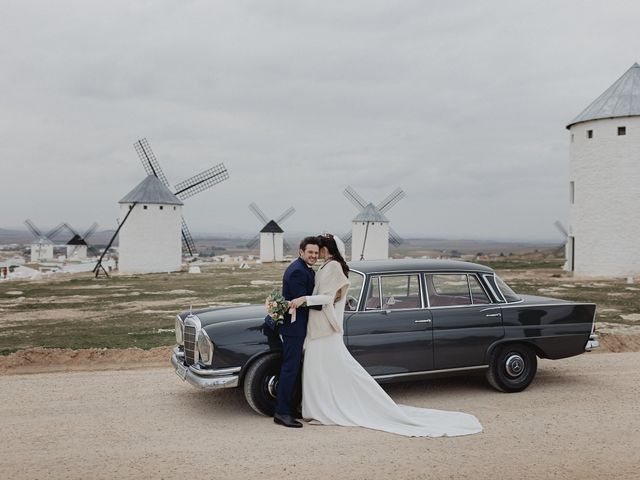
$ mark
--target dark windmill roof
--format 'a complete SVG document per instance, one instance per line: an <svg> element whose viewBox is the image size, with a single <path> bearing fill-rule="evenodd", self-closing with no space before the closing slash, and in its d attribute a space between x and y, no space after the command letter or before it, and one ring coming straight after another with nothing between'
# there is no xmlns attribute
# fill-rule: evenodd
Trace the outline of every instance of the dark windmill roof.
<svg viewBox="0 0 640 480"><path fill-rule="evenodd" d="M283 233L283 231L279 225L273 220L270 220L262 229L259 233Z"/></svg>
<svg viewBox="0 0 640 480"><path fill-rule="evenodd" d="M389 221L371 202L352 220L355 222L376 222L389 223Z"/></svg>
<svg viewBox="0 0 640 480"><path fill-rule="evenodd" d="M81 237L77 234L75 234L67 243L67 245L87 245L86 241Z"/></svg>
<svg viewBox="0 0 640 480"><path fill-rule="evenodd" d="M134 202L150 204L183 205L183 204L158 178L153 175L148 175L145 179L119 201L119 203L134 203Z"/></svg>
<svg viewBox="0 0 640 480"><path fill-rule="evenodd" d="M634 63L621 77L568 124L566 128L570 128L574 124L591 120L633 116L640 115L640 64Z"/></svg>

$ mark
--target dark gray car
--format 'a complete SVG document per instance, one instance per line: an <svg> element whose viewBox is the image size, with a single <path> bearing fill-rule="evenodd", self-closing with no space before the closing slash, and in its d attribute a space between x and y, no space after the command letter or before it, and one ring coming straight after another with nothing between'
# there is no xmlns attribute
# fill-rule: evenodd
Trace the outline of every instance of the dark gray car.
<svg viewBox="0 0 640 480"><path fill-rule="evenodd" d="M407 381L431 376L469 371L484 371L490 384L501 392L517 392L526 388L535 376L538 357L556 359L577 355L599 346L594 334L595 304L571 302L557 299L516 294L488 267L472 263L435 260L388 260L382 261L350 262L350 286L344 317L344 341L350 352L378 382ZM215 308L180 313L176 319L176 345L171 360L179 377L200 388L209 389L243 387L248 404L258 413L273 415L281 357L280 337L262 323L266 313L264 305L239 307Z"/></svg>

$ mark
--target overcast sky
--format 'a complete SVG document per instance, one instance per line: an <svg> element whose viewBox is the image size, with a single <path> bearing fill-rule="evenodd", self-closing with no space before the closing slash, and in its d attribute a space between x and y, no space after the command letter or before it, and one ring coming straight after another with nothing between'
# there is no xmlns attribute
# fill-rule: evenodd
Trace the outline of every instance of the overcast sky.
<svg viewBox="0 0 640 480"><path fill-rule="evenodd" d="M388 212L392 227L402 236L529 240L563 240L553 224L556 219L566 222L568 206L568 132L564 126L640 58L640 1L382 1L374 0L308 1L230 0L212 1L0 1L0 227L20 227L27 217L44 229L65 220L81 231L96 220L102 229L117 227L118 201L145 177L132 143L146 136L172 185L223 161L231 179L185 201L184 216L193 233L256 233L262 226L246 206L253 201L274 219L291 205L298 211L282 225L287 232L347 232L357 211L342 193L347 184L375 204L398 186L408 195Z"/></svg>

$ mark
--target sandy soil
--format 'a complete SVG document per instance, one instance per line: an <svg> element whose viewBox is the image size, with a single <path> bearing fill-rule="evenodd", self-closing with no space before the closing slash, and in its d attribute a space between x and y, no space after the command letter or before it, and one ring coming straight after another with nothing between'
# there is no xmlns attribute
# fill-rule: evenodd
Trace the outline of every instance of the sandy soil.
<svg viewBox="0 0 640 480"><path fill-rule="evenodd" d="M104 478L283 479L330 478L353 479L473 478L478 479L635 479L640 461L640 352L588 354L559 361L541 361L538 376L530 388L520 394L502 394L489 389L480 377L462 377L386 386L387 391L397 402L416 406L465 411L477 415L486 431L476 436L434 439L413 439L365 429L306 425L302 430L292 430L274 425L271 419L256 415L248 408L239 389L203 393L180 380L169 367L122 371L116 370L0 376L0 424L4 441L0 443L0 479L69 479Z"/></svg>

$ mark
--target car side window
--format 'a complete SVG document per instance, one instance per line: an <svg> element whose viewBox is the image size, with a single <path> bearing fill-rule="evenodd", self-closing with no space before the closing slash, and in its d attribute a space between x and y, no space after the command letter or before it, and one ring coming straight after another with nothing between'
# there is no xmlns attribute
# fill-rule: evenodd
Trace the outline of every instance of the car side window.
<svg viewBox="0 0 640 480"><path fill-rule="evenodd" d="M379 281L379 277L371 277L368 285L365 306L365 310L379 310L381 307L380 296Z"/></svg>
<svg viewBox="0 0 640 480"><path fill-rule="evenodd" d="M472 304L468 280L466 274L427 274L427 284L429 295L430 306L434 307L458 305L468 305Z"/></svg>
<svg viewBox="0 0 640 480"><path fill-rule="evenodd" d="M492 303L482 287L478 279L475 275L468 275L472 299L473 304L487 304Z"/></svg>
<svg viewBox="0 0 640 480"><path fill-rule="evenodd" d="M383 303L383 309L387 310L398 309L410 309L421 308L419 276L416 274L411 275L392 275L380 277Z"/></svg>
<svg viewBox="0 0 640 480"><path fill-rule="evenodd" d="M364 280L364 276L360 273L353 271L349 271L349 277L350 285L347 294L347 299L345 305L345 311L355 311L357 308Z"/></svg>

